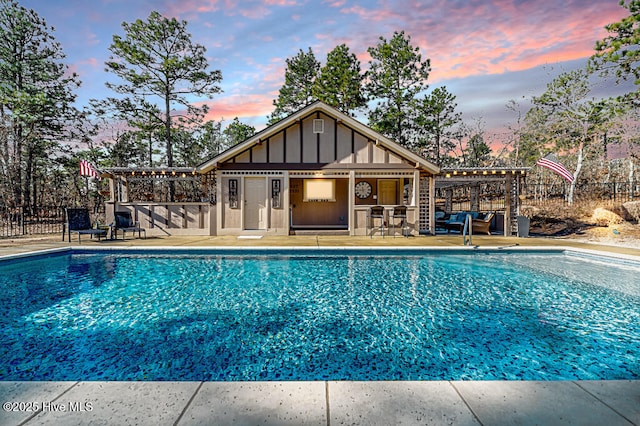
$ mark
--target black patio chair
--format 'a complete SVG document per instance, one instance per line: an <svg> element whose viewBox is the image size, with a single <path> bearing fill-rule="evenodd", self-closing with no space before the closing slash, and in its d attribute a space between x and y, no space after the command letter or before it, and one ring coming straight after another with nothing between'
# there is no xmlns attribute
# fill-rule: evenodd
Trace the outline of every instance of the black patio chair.
<svg viewBox="0 0 640 426"><path fill-rule="evenodd" d="M117 232L121 230L123 239L124 240L127 232L132 232L135 236L135 232L138 232L138 238L141 238L141 234L143 231L146 240L146 229L141 227L140 226L139 222L133 220L130 211L116 211L114 214L114 222L112 226L112 238L117 239Z"/></svg>
<svg viewBox="0 0 640 426"><path fill-rule="evenodd" d="M63 233L62 237L64 242L65 234L67 234L69 242L71 241L71 233L78 233L78 242L81 243L81 234L87 234L91 236L92 239L95 234L99 241L102 236L106 236L108 230L97 228L92 225L88 208L65 208L65 212L66 220L63 229Z"/></svg>

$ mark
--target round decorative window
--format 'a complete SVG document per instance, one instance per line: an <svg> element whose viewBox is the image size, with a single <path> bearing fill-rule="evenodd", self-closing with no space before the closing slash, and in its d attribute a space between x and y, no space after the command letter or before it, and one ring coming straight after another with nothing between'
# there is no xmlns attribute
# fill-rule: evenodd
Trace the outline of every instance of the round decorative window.
<svg viewBox="0 0 640 426"><path fill-rule="evenodd" d="M359 181L355 186L355 193L357 197L361 199L365 199L369 197L371 195L372 189L371 185L368 182L364 181Z"/></svg>

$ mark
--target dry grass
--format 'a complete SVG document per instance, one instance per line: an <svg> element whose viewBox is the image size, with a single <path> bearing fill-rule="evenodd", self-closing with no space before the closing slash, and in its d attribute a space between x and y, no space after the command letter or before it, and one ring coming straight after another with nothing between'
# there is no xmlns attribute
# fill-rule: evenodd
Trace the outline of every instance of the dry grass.
<svg viewBox="0 0 640 426"><path fill-rule="evenodd" d="M640 225L633 221L625 220L625 212L621 205L613 205L597 201L587 201L571 206L565 205L564 203L550 204L541 207L523 208L524 212L531 217L531 235L561 237L610 244L622 244L635 247L640 247Z"/></svg>

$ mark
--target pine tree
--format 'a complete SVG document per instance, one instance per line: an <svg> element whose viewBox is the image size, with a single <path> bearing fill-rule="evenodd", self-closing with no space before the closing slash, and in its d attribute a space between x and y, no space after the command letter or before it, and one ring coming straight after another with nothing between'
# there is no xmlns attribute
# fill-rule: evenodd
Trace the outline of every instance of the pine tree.
<svg viewBox="0 0 640 426"><path fill-rule="evenodd" d="M351 53L346 45L344 44L338 46L328 53L327 58L326 65L320 69L320 72L313 85L312 90L313 97L350 115L354 115L352 112L364 106L366 102L362 92L362 85L363 75L361 71L360 63L355 55Z"/></svg>
<svg viewBox="0 0 640 426"><path fill-rule="evenodd" d="M605 75L612 73L620 80L633 79L636 85L640 85L640 51L638 47L640 43L640 0L632 0L628 2L621 0L620 4L629 11L630 15L617 22L605 26L610 35L597 42L595 48L596 52L592 57L590 63L590 69L600 71ZM627 98L637 105L640 103L640 88L632 93L628 94Z"/></svg>
<svg viewBox="0 0 640 426"><path fill-rule="evenodd" d="M422 136L417 147L420 154L429 159L439 166L443 164L443 159L449 152L455 148L455 144L454 140L456 133L455 127L461 122L461 113L456 111L457 104L455 103L456 96L447 91L446 87L436 88L419 102L416 109L417 114L416 121L419 131Z"/></svg>
<svg viewBox="0 0 640 426"><path fill-rule="evenodd" d="M33 10L29 10L10 0L0 0L0 116L2 131L0 135L0 203L15 206L36 204L37 192L36 183L46 180L48 167L55 167L53 156L62 148L59 141L74 137L71 132L80 118L80 113L72 106L75 99L74 91L81 84L76 73L70 73L68 67L62 62L65 57L61 47L52 34L54 30Z"/></svg>
<svg viewBox="0 0 640 426"><path fill-rule="evenodd" d="M163 128L162 136L165 141L167 166L174 167L174 157L172 139L175 119L192 124L200 122L208 110L206 105L198 108L191 103L193 96L210 97L222 91L218 84L223 79L220 70L209 70L204 46L192 43L191 36L187 31L187 22L164 17L154 10L146 21L138 20L132 23L123 22L124 36L114 35L110 50L112 55L106 63L107 70L118 76L122 82L116 83L107 83L107 86L125 98L110 98L109 102L134 126L157 126ZM178 106L186 109L186 114L175 118L172 114L172 110ZM173 202L174 192L173 182L170 182L170 198Z"/></svg>
<svg viewBox="0 0 640 426"><path fill-rule="evenodd" d="M297 55L286 60L285 82L279 91L278 98L272 102L276 108L268 118L268 124L272 124L293 113L316 100L313 94L313 86L318 74L320 68L320 64L316 59L310 46L307 53L300 49Z"/></svg>
<svg viewBox="0 0 640 426"><path fill-rule="evenodd" d="M365 76L367 81L365 88L369 99L376 101L376 106L369 112L369 122L371 127L394 140L398 143L409 148L415 148L416 130L413 114L416 107L416 100L418 95L427 88L426 82L430 72L430 59L423 60L418 48L411 45L410 37L403 32L395 32L392 39L388 41L381 36L376 47L367 49L371 57L370 67Z"/></svg>

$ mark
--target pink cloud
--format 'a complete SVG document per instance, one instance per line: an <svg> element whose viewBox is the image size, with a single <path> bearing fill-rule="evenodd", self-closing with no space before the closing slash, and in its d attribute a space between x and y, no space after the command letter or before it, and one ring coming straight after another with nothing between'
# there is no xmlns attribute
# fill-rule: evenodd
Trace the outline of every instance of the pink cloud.
<svg viewBox="0 0 640 426"><path fill-rule="evenodd" d="M293 6L297 5L297 1L295 0L263 0L266 5L287 6Z"/></svg>
<svg viewBox="0 0 640 426"><path fill-rule="evenodd" d="M334 0L332 1L324 1L323 3L327 4L330 7L338 8L342 7L346 4L346 0Z"/></svg>
<svg viewBox="0 0 640 426"><path fill-rule="evenodd" d="M166 1L163 10L167 16L176 17L186 16L191 17L195 16L199 13L208 12L214 12L219 10L218 0L184 0L178 3Z"/></svg>
<svg viewBox="0 0 640 426"><path fill-rule="evenodd" d="M374 22L381 22L389 20L395 18L402 18L402 15L400 15L394 10L385 9L381 8L371 9L367 9L358 5L350 7L341 9L341 13L346 14L350 14L357 15L361 19L368 21Z"/></svg>
<svg viewBox="0 0 640 426"><path fill-rule="evenodd" d="M204 103L210 108L205 120L228 120L237 117L241 119L245 118L264 117L268 116L273 111L273 98L266 94L246 94L242 95L238 95L224 96Z"/></svg>
<svg viewBox="0 0 640 426"><path fill-rule="evenodd" d="M257 6L259 7L248 8L239 10L239 14L245 18L254 19L258 19L263 18L271 14L271 11L267 8L263 6Z"/></svg>
<svg viewBox="0 0 640 426"><path fill-rule="evenodd" d="M483 74L496 74L527 69L540 65L589 57L593 52L595 41L605 36L604 26L625 16L628 12L613 2L609 5L602 3L590 7L577 0L569 0L567 4L549 0L537 2L515 2L511 0L494 0L481 3L456 3L440 0L440 4L417 2L406 4L400 16L397 8L389 3L383 2L374 8L368 8L358 5L341 8L340 13L357 16L362 27L376 26L383 37L390 39L394 31L404 30L411 37L413 46L420 46L423 59L431 58L433 71L429 81ZM347 42L348 46L355 52L365 67L369 59L366 50L368 46L374 46L379 40L371 40L371 31ZM567 19L566 11L576 8L581 10ZM315 36L317 40L332 41L329 37Z"/></svg>
<svg viewBox="0 0 640 426"><path fill-rule="evenodd" d="M92 57L85 60L80 61L79 64L82 65L87 65L90 67L94 68L98 68L103 66L103 62L102 61Z"/></svg>

